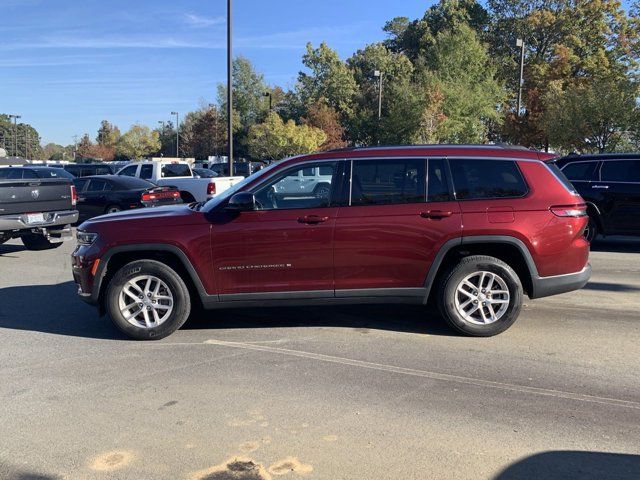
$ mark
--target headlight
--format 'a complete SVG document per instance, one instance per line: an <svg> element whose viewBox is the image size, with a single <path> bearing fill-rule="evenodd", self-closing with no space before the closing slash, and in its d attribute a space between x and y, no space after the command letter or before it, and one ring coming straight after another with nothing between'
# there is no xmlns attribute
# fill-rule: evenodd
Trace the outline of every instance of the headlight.
<svg viewBox="0 0 640 480"><path fill-rule="evenodd" d="M77 231L76 236L78 245L84 245L88 246L94 243L98 236L98 234L96 233Z"/></svg>

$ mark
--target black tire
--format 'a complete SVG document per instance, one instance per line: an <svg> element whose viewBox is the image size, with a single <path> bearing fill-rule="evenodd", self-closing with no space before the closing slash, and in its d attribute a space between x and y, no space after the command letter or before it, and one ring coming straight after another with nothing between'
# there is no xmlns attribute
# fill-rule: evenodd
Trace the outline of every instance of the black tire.
<svg viewBox="0 0 640 480"><path fill-rule="evenodd" d="M480 337L486 337L496 335L508 329L517 319L521 310L523 301L523 290L521 282L515 271L506 263L494 257L478 255L463 258L459 263L449 268L441 278L438 293L438 307L442 315L452 328L466 335ZM463 295L457 293L457 288L465 278L477 272L489 272L498 276L505 284L509 293L509 301L505 310L497 320L486 324L478 324L468 320L459 312L456 306L456 295L462 298L468 298ZM474 305L484 305L481 298L474 300ZM479 306L484 312L488 312L485 307ZM477 290L471 293L485 294Z"/></svg>
<svg viewBox="0 0 640 480"><path fill-rule="evenodd" d="M589 217L587 226L584 232L584 237L590 244L594 241L599 232L599 229L596 221L591 217Z"/></svg>
<svg viewBox="0 0 640 480"><path fill-rule="evenodd" d="M28 234L22 236L21 239L23 243L27 250L35 251L52 249L60 247L62 244L62 242L52 242L47 239L44 235L36 234Z"/></svg>
<svg viewBox="0 0 640 480"><path fill-rule="evenodd" d="M117 205L109 205L104 209L105 214L116 213L122 211L122 209Z"/></svg>
<svg viewBox="0 0 640 480"><path fill-rule="evenodd" d="M159 261L143 259L131 262L125 265L117 271L110 281L106 291L105 302L106 310L115 326L129 337L138 340L158 340L166 337L174 332L182 326L189 316L191 308L191 301L188 288L180 276L169 266ZM127 320L121 312L119 306L120 293L129 280L146 275L156 277L166 284L173 298L173 309L166 320L158 325L149 327L137 326Z"/></svg>
<svg viewBox="0 0 640 480"><path fill-rule="evenodd" d="M315 188L314 192L314 196L319 199L324 199L329 200L331 193L331 186L328 184L320 184Z"/></svg>

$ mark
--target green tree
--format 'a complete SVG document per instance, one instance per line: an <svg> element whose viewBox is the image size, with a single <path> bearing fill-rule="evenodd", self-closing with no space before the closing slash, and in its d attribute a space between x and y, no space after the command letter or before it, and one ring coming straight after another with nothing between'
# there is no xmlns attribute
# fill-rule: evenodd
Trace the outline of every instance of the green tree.
<svg viewBox="0 0 640 480"><path fill-rule="evenodd" d="M115 147L120 139L121 133L119 129L116 125L112 124L106 120L102 120L101 124L96 137L96 141L98 144L107 146L111 147Z"/></svg>
<svg viewBox="0 0 640 480"><path fill-rule="evenodd" d="M116 149L117 155L122 158L133 160L147 157L158 152L161 146L159 139L159 135L157 131L153 131L147 126L136 124L131 127L124 135L122 135Z"/></svg>
<svg viewBox="0 0 640 480"><path fill-rule="evenodd" d="M549 106L544 117L545 132L553 144L566 150L576 150L582 152L601 152L613 151L626 142L626 138L637 130L640 113L637 103L639 89L636 83L627 79L606 78L586 79L579 83L573 83L564 91L558 81L548 92L546 101Z"/></svg>
<svg viewBox="0 0 640 480"><path fill-rule="evenodd" d="M297 125L292 119L285 122L276 112L270 112L263 123L254 125L250 129L248 139L249 150L253 158L277 160L293 155L311 153L317 151L326 140L326 135L321 129L307 125Z"/></svg>
<svg viewBox="0 0 640 480"><path fill-rule="evenodd" d="M13 122L6 114L0 114L0 147L6 150L8 156L17 156L32 159L39 159L42 155L42 150L40 144L40 138L39 134L35 128L29 124L23 123L18 123L16 128ZM16 148L16 139L17 141L17 151Z"/></svg>
<svg viewBox="0 0 640 480"><path fill-rule="evenodd" d="M205 159L211 155L219 155L225 150L226 144L226 124L222 115L216 106L208 106L194 112L189 112L181 126L181 149L183 155L200 159Z"/></svg>

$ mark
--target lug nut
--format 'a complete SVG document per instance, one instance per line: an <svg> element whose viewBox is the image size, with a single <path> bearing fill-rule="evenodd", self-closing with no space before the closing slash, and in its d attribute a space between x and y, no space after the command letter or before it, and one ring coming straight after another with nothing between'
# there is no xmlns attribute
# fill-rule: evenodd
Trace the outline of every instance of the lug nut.
<svg viewBox="0 0 640 480"><path fill-rule="evenodd" d="M139 297L139 299L143 299L143 295L139 295L138 299Z"/></svg>
<svg viewBox="0 0 640 480"><path fill-rule="evenodd" d="M151 310L151 306L147 306L147 310Z"/></svg>
<svg viewBox="0 0 640 480"><path fill-rule="evenodd" d="M151 293L147 293L147 297L151 298L150 297L152 296Z"/></svg>
<svg viewBox="0 0 640 480"><path fill-rule="evenodd" d="M487 305L487 302L482 302L482 305L485 306Z"/></svg>
<svg viewBox="0 0 640 480"><path fill-rule="evenodd" d="M144 306L142 305L144 304L140 303L137 305L141 308Z"/></svg>
<svg viewBox="0 0 640 480"><path fill-rule="evenodd" d="M476 305L478 304L478 300L474 300L473 302L475 306Z"/></svg>

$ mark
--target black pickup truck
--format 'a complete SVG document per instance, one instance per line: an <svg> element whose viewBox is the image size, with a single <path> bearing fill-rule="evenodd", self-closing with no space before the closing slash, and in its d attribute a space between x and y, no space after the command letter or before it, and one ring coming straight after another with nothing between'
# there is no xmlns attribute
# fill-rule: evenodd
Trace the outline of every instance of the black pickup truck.
<svg viewBox="0 0 640 480"><path fill-rule="evenodd" d="M73 183L66 177L41 177L31 172L26 175L27 167L0 167L0 244L12 238L20 237L26 248L30 250L41 250L58 247L64 240L72 239L71 225L78 220L78 212L75 208L77 197Z"/></svg>

